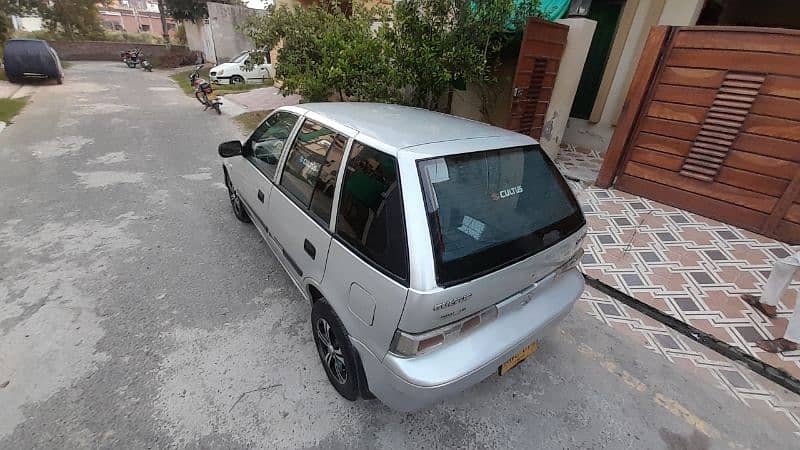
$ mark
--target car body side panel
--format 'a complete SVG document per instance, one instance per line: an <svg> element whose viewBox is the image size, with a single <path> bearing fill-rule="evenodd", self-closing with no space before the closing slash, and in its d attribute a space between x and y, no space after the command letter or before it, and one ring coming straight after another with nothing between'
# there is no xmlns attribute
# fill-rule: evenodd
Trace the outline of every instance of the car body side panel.
<svg viewBox="0 0 800 450"><path fill-rule="evenodd" d="M271 235L275 237L291 268L299 278L309 278L319 283L323 278L331 236L328 231L308 216L306 212L302 210L279 188L275 187L272 191L265 219Z"/></svg>
<svg viewBox="0 0 800 450"><path fill-rule="evenodd" d="M342 321L349 334L362 342L375 354L382 358L387 352L399 320L402 314L407 292L407 288L392 280L366 263L337 239L332 239L330 247L326 271L321 290ZM360 297L358 301L363 302L364 292L373 298L376 305L372 325L369 325L352 313L349 306L352 283L357 283L357 288L365 292L356 291Z"/></svg>
<svg viewBox="0 0 800 450"><path fill-rule="evenodd" d="M229 174L231 181L239 196L252 208L257 212L258 196L258 191L262 181L269 183L264 175L248 160L242 157L228 158L229 164ZM265 197L269 192L264 192Z"/></svg>

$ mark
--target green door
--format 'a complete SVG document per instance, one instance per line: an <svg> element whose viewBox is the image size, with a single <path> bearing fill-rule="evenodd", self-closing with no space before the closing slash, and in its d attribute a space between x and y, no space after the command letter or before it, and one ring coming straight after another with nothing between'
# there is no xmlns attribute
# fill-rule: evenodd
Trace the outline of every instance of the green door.
<svg viewBox="0 0 800 450"><path fill-rule="evenodd" d="M625 0L593 0L587 18L597 22L596 28L571 110L570 116L583 119L589 119L599 89L618 22Z"/></svg>

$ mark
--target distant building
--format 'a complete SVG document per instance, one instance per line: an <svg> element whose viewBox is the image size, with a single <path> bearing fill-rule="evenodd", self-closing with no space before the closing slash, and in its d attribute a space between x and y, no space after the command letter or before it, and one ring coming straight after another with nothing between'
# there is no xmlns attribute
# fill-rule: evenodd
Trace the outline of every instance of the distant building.
<svg viewBox="0 0 800 450"><path fill-rule="evenodd" d="M238 5L232 5L208 2L208 18L196 23L188 21L184 22L188 46L191 50L202 52L204 60L215 63L228 61L243 51L254 49L254 43L236 27L252 15L265 14L264 10L250 8Z"/></svg>
<svg viewBox="0 0 800 450"><path fill-rule="evenodd" d="M129 33L149 33L161 37L163 33L157 1L149 0L114 0L107 6L100 6L99 11L101 23L105 30ZM168 32L172 37L175 33L177 23L173 18L166 18Z"/></svg>
<svg viewBox="0 0 800 450"><path fill-rule="evenodd" d="M11 19L14 30L19 31L25 31L30 32L42 30L43 26L42 20L40 17L34 16L18 17L20 16L11 16Z"/></svg>

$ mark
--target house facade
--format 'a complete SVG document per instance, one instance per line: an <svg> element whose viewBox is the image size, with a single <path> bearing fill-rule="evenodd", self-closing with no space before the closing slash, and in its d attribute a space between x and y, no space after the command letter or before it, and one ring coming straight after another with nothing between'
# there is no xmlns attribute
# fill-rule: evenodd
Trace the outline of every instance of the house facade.
<svg viewBox="0 0 800 450"><path fill-rule="evenodd" d="M149 0L116 0L98 9L102 26L107 30L132 34L137 33L148 33L162 38L164 31L162 27L157 1ZM177 22L173 18L166 17L167 32L172 38L176 32Z"/></svg>
<svg viewBox="0 0 800 450"><path fill-rule="evenodd" d="M756 2L751 0L573 0L571 11L597 22L596 29L570 113L570 119L564 138L565 142L591 147L602 153L608 144L618 121L636 68L651 27L659 25L678 26L746 26L788 28L800 28L800 9L796 0L765 0Z"/></svg>
<svg viewBox="0 0 800 450"><path fill-rule="evenodd" d="M187 45L191 50L202 52L205 60L214 63L221 63L231 59L243 51L255 49L253 42L236 27L249 17L258 14L265 14L264 10L250 8L243 6L208 2L208 19L195 23L187 21L183 23L186 31Z"/></svg>

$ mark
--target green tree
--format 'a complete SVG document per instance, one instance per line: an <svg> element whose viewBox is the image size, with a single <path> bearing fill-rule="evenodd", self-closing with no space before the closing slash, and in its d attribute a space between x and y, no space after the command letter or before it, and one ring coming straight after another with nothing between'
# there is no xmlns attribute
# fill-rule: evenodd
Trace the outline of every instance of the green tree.
<svg viewBox="0 0 800 450"><path fill-rule="evenodd" d="M99 38L104 34L100 22L98 7L98 2L94 0L41 0L36 9L43 20L46 28L52 33L60 33L68 40L76 38Z"/></svg>
<svg viewBox="0 0 800 450"><path fill-rule="evenodd" d="M394 4L392 26L387 34L396 64L411 90L410 104L430 109L439 109L446 93L457 87L462 88L470 83L477 84L481 90L485 111L492 86L496 83L495 75L501 51L522 34L527 17L541 17L538 0L523 0L517 3L513 0L400 0ZM444 107L449 110L449 100Z"/></svg>
<svg viewBox="0 0 800 450"><path fill-rule="evenodd" d="M373 23L386 23L388 11L356 5L343 10L338 3L324 1L307 8L299 6L292 8L284 6L272 10L266 15L250 17L241 28L254 42L258 48L273 49L280 43L276 67L276 80L281 82L281 91L286 94L297 93L311 101L324 101L333 96L341 100L374 101L390 101L399 99L397 72L394 68L382 31L373 31Z"/></svg>
<svg viewBox="0 0 800 450"><path fill-rule="evenodd" d="M269 49L279 46L275 75L284 93L298 93L312 101L324 100L335 94L340 100L381 101L396 101L430 109L449 109L448 92L471 83L480 87L486 117L501 52L512 43L518 42L528 16L541 17L538 0L439 0L398 0L390 11L365 7L343 2L344 8L334 1L325 0L306 8L301 7L272 9L267 15L250 18L242 28L258 47Z"/></svg>
<svg viewBox="0 0 800 450"><path fill-rule="evenodd" d="M164 5L169 16L179 21L186 21L197 22L208 17L207 0L163 0ZM216 3L221 3L235 5L243 5L243 0L215 0Z"/></svg>
<svg viewBox="0 0 800 450"><path fill-rule="evenodd" d="M39 1L27 0L0 0L0 42L4 41L13 33L13 27L11 21L11 16L29 13L36 10L36 8L40 5Z"/></svg>

